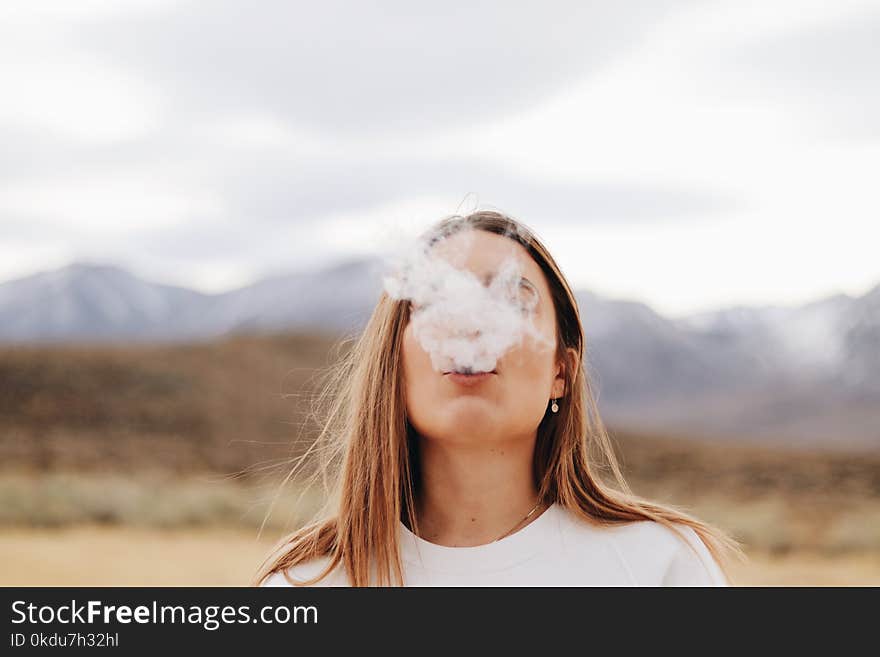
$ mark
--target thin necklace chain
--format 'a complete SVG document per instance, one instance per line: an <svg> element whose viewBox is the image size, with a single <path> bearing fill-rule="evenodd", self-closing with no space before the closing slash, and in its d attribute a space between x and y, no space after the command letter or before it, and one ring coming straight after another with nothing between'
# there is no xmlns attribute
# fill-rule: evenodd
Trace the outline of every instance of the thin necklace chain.
<svg viewBox="0 0 880 657"><path fill-rule="evenodd" d="M541 505L540 499L537 504L519 521L511 529L501 536L491 542L493 543L499 541L512 533L536 511Z"/></svg>
<svg viewBox="0 0 880 657"><path fill-rule="evenodd" d="M541 505L540 499L537 504L528 512L524 518L523 518L507 532L492 542L496 542L504 538L512 533L536 511Z"/></svg>

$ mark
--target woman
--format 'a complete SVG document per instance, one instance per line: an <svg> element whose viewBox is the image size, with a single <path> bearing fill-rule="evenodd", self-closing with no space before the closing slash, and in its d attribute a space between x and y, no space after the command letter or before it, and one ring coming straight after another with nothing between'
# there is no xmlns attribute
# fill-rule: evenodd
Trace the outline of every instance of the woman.
<svg viewBox="0 0 880 657"><path fill-rule="evenodd" d="M383 293L363 333L337 370L323 398L330 401L330 413L312 451L329 454L335 490L317 519L282 540L260 568L253 583L259 586L316 585L342 586L395 585L730 585L724 565L729 555L744 556L737 542L717 529L681 511L634 496L621 475L584 368L585 344L578 308L569 285L548 251L528 228L499 212L483 211L445 219L428 232L430 247L480 280L490 281L504 262L516 261L530 305L523 309L533 327L552 340L549 350L539 337L527 336L501 354L491 371L443 370L413 326L414 301ZM613 485L599 477L604 473L613 477Z"/></svg>

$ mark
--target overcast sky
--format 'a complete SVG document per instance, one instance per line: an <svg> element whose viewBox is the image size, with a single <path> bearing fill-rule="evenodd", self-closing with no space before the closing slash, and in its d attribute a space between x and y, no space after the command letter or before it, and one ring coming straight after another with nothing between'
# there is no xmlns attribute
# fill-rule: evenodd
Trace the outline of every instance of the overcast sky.
<svg viewBox="0 0 880 657"><path fill-rule="evenodd" d="M513 2L357 2L90 0L3 0L0 11L0 280L85 259L117 263L149 278L215 292L244 284L262 275L311 268L347 257L380 253L444 215L486 207L509 212L542 236L573 284L612 296L642 300L670 316L732 304L797 303L838 292L860 295L880 281L880 0Z"/></svg>

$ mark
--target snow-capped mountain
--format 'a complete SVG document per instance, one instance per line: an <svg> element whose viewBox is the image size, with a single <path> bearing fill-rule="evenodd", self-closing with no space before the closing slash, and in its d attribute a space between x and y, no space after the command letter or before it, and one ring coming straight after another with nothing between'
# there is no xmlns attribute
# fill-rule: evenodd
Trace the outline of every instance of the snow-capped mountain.
<svg viewBox="0 0 880 657"><path fill-rule="evenodd" d="M838 294L796 307L738 307L690 316L677 323L682 329L717 338L736 345L739 350L755 354L774 372L811 380L830 380L849 388L880 385L880 284L861 297Z"/></svg>
<svg viewBox="0 0 880 657"><path fill-rule="evenodd" d="M866 388L880 389L880 285L877 285L847 311L840 367L843 382L850 386Z"/></svg>
<svg viewBox="0 0 880 657"><path fill-rule="evenodd" d="M371 260L353 260L323 270L270 277L244 287L217 295L208 313L203 318L208 334L214 334L249 329L262 330L283 330L291 328L342 331L354 330L365 321L381 294L380 262Z"/></svg>
<svg viewBox="0 0 880 657"><path fill-rule="evenodd" d="M270 277L241 288L217 294L207 294L183 288L146 281L117 266L94 263L76 263L55 271L40 273L0 284L0 342L32 342L170 340L209 338L236 331L298 329L349 330L361 323L379 296L378 262L364 260L349 262L320 271Z"/></svg>
<svg viewBox="0 0 880 657"><path fill-rule="evenodd" d="M590 292L579 292L577 296L587 341L587 359L603 383L602 390L611 397L631 400L645 395L654 396L661 391L665 394L681 394L704 390L707 386L716 389L729 389L762 380L773 370L759 353L742 348L740 342L718 332L690 327L660 315L643 303L602 298Z"/></svg>
<svg viewBox="0 0 880 657"><path fill-rule="evenodd" d="M799 306L732 307L676 319L665 318L643 303L604 298L585 290L576 294L587 339L586 363L605 417L620 426L650 430L680 431L722 438L880 447L880 285L861 297L835 295ZM206 339L234 332L297 330L356 331L364 324L381 292L381 262L373 260L355 260L317 271L274 276L228 292L211 294L149 282L110 264L80 263L0 284L0 342L13 343Z"/></svg>
<svg viewBox="0 0 880 657"><path fill-rule="evenodd" d="M144 281L118 266L90 263L75 263L58 270L40 273L0 284L0 339L7 342L90 341L163 338L185 334L185 329L174 320L182 316L197 315L209 302L208 296L192 290Z"/></svg>

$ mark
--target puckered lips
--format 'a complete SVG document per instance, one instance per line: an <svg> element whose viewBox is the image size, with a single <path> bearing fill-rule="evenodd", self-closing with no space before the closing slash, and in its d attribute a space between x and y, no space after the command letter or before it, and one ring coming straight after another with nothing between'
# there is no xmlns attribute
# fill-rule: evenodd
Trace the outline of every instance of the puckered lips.
<svg viewBox="0 0 880 657"><path fill-rule="evenodd" d="M467 386L471 385L475 385L486 381L497 375L497 368L490 371L486 371L474 370L470 368L460 368L462 369L445 371L443 376L454 383Z"/></svg>

